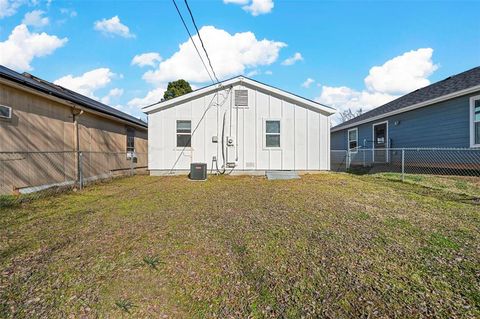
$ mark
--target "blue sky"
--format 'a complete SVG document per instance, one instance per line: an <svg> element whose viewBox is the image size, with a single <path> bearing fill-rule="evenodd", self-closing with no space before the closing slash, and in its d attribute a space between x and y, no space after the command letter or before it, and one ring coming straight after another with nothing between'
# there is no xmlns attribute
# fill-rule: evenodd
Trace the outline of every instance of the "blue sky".
<svg viewBox="0 0 480 319"><path fill-rule="evenodd" d="M292 1L270 0L217 0L201 1L189 0L190 4L212 60L213 67L222 79L243 73L261 81L341 109L370 109L417 88L480 65L480 2L438 1ZM21 72L26 71L93 97L139 117L143 115L138 107L155 101L160 98L168 81L182 77L198 87L209 83L171 1L66 1L0 0L0 63ZM183 0L177 0L187 22L191 25ZM137 54L136 64L131 62Z"/></svg>

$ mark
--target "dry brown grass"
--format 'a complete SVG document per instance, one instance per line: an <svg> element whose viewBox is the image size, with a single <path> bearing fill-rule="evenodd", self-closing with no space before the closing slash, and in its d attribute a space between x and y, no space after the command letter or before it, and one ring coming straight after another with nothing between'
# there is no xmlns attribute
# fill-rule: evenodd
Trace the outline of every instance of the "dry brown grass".
<svg viewBox="0 0 480 319"><path fill-rule="evenodd" d="M480 316L480 209L474 198L480 194L477 181L456 184L444 181L449 187L430 187L427 182L402 184L390 177L353 176L344 174L318 174L291 181L268 181L258 177L213 177L203 183L188 182L184 177L159 178L143 176L118 180L89 188L84 191L31 202L15 208L1 209L0 218L0 317L30 318L35 317L202 317L336 317L415 317L474 318Z"/></svg>

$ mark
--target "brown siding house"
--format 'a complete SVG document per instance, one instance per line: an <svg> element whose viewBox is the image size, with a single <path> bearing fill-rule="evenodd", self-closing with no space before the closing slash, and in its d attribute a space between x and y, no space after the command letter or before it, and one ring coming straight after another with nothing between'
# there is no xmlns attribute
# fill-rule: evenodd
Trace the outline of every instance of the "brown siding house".
<svg viewBox="0 0 480 319"><path fill-rule="evenodd" d="M128 172L131 168L130 154L137 154L136 168L147 167L147 124L141 120L94 100L26 73L20 74L0 65L0 194L11 193L23 188L78 179L78 170L79 152L82 151L83 175L88 178L107 173L121 174L123 171Z"/></svg>

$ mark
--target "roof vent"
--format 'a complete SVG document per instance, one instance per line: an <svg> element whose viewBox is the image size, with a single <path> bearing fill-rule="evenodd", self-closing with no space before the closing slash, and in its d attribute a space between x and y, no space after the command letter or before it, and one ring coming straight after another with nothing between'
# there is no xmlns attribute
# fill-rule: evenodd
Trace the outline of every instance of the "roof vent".
<svg viewBox="0 0 480 319"><path fill-rule="evenodd" d="M245 107L248 106L248 90L235 90L235 106Z"/></svg>

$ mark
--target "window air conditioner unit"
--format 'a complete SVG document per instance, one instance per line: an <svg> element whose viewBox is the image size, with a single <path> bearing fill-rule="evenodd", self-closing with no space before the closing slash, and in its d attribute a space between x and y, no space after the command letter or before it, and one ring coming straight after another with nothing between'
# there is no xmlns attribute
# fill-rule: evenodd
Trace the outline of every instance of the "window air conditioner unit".
<svg viewBox="0 0 480 319"><path fill-rule="evenodd" d="M0 118L9 119L11 119L12 115L12 108L7 106L1 105L0 106Z"/></svg>

